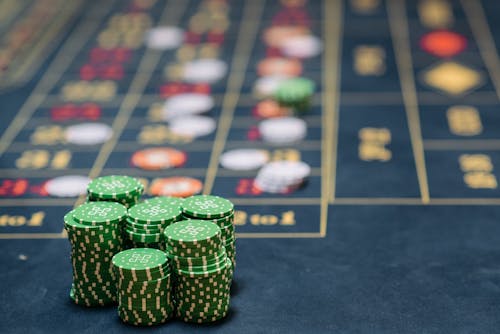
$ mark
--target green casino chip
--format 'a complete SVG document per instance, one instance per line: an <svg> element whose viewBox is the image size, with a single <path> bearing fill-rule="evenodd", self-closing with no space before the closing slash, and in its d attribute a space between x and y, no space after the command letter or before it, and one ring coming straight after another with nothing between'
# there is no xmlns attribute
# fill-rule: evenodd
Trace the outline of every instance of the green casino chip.
<svg viewBox="0 0 500 334"><path fill-rule="evenodd" d="M222 229L233 227L234 227L234 213L228 216L216 219L212 219L196 218L190 216L183 213L183 220L203 219L203 220L212 222L219 226Z"/></svg>
<svg viewBox="0 0 500 334"><path fill-rule="evenodd" d="M165 276L170 274L170 269L168 265L166 265L161 267L152 269L142 270L125 270L117 269L115 276L120 279L131 282L152 281L157 280ZM153 248L147 248L153 250L158 250Z"/></svg>
<svg viewBox="0 0 500 334"><path fill-rule="evenodd" d="M147 203L159 204L169 206L176 206L181 207L182 204L184 200L185 199L177 197L161 196L156 196L158 197L153 197L145 200L144 202Z"/></svg>
<svg viewBox="0 0 500 334"><path fill-rule="evenodd" d="M194 313L211 314L213 315L225 310L229 307L230 299L229 295L223 298L217 297L215 298L221 301L217 303L209 302L181 302L177 303L177 309L182 311L185 315L194 315ZM205 300L204 298L200 298L200 300Z"/></svg>
<svg viewBox="0 0 500 334"><path fill-rule="evenodd" d="M129 238L129 239L134 241L146 243L154 243L159 242L163 240L163 235L160 233L153 234L145 233L138 233L127 228L125 229L125 233Z"/></svg>
<svg viewBox="0 0 500 334"><path fill-rule="evenodd" d="M181 221L166 227L164 233L168 243L174 247L177 245L205 245L209 246L216 245L220 242L220 238L221 232L219 227L213 223L200 220L191 220L187 221Z"/></svg>
<svg viewBox="0 0 500 334"><path fill-rule="evenodd" d="M308 79L304 78L293 78L283 81L278 87L275 92L274 96L280 105L293 108L294 110L302 112L307 110L310 106L310 101L312 96L314 92L315 87L314 82Z"/></svg>
<svg viewBox="0 0 500 334"><path fill-rule="evenodd" d="M162 233L162 230L158 227L153 226L155 225L143 225L133 224L127 223L125 227L125 231L130 231L136 233L153 234L157 234Z"/></svg>
<svg viewBox="0 0 500 334"><path fill-rule="evenodd" d="M149 270L159 268L163 266L167 263L167 257L165 253L161 251L153 249L145 248L143 249L132 249L123 251L117 254L113 258L113 265L122 270L132 271L136 271Z"/></svg>
<svg viewBox="0 0 500 334"><path fill-rule="evenodd" d="M219 248L213 248L215 249L203 247L196 249L186 248L172 247L167 244L164 249L168 252L167 253L182 257L202 257L210 255L216 255L219 250Z"/></svg>
<svg viewBox="0 0 500 334"><path fill-rule="evenodd" d="M184 257L171 254L168 254L168 256L172 262L174 264L182 266L192 266L209 265L214 263L219 262L225 257L226 253L225 248L222 248L218 253L211 255L196 257Z"/></svg>
<svg viewBox="0 0 500 334"><path fill-rule="evenodd" d="M217 219L225 217L233 214L234 210L234 205L228 200L218 196L208 195L197 195L186 198L182 204L182 210L184 215L190 216L194 218L211 219Z"/></svg>
<svg viewBox="0 0 500 334"><path fill-rule="evenodd" d="M222 274L227 272L228 268L231 268L231 262L229 259L225 259L227 260L225 261L218 266L215 267L207 270L191 271L187 269L180 269L176 268L175 273L180 276L183 276L191 278L208 277L215 275Z"/></svg>
<svg viewBox="0 0 500 334"><path fill-rule="evenodd" d="M93 226L98 225L107 225L119 223L120 221L124 220L127 215L127 209L121 204L113 202L90 202L81 205L73 210L73 219L80 224Z"/></svg>
<svg viewBox="0 0 500 334"><path fill-rule="evenodd" d="M64 221L65 229L69 232L67 233L71 233L74 231L81 231L91 233L89 232L95 233L93 234L99 233L102 231L109 231L109 227L107 230L104 226L98 225L93 226L91 225L87 225L81 224L74 219L73 216L74 210L72 210L65 215L63 219Z"/></svg>
<svg viewBox="0 0 500 334"><path fill-rule="evenodd" d="M128 226L141 229L149 229L162 230L163 228L163 224L160 222L140 223L135 222L127 218L125 221Z"/></svg>
<svg viewBox="0 0 500 334"><path fill-rule="evenodd" d="M89 183L87 189L88 195L93 198L104 199L117 199L121 200L129 198L139 197L143 193L144 188L141 182L137 179L132 177L119 175L113 175L96 178Z"/></svg>
<svg viewBox="0 0 500 334"><path fill-rule="evenodd" d="M179 206L165 203L163 203L160 201L154 202L150 201L148 202L144 202L136 205L130 209L129 208L128 214L129 220L138 223L148 224L151 223L170 223L178 220L182 217L182 212Z"/></svg>

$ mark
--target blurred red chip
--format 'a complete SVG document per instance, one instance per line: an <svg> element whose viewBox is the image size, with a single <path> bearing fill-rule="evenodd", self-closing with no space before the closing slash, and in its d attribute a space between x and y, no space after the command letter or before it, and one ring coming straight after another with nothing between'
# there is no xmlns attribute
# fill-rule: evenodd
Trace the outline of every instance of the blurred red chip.
<svg viewBox="0 0 500 334"><path fill-rule="evenodd" d="M188 177L169 177L167 178L162 178L154 180L150 188L151 194L155 196L163 196L184 197L188 197L200 193L202 190L203 186L202 182L197 179Z"/></svg>
<svg viewBox="0 0 500 334"><path fill-rule="evenodd" d="M136 167L146 170L160 170L182 166L186 161L186 155L184 152L171 148L162 147L160 148L153 148L145 149L138 151L133 154L131 162Z"/></svg>
<svg viewBox="0 0 500 334"><path fill-rule="evenodd" d="M257 69L259 76L267 76L276 75L292 77L299 76L302 72L302 65L300 61L296 59L291 59L275 57L273 58L267 58L263 60L257 65Z"/></svg>
<svg viewBox="0 0 500 334"><path fill-rule="evenodd" d="M467 41L465 37L457 33L449 31L443 30L441 31L437 31L431 32L423 36L420 41L420 45L423 50L429 53L438 57L445 58L453 57L466 49Z"/></svg>

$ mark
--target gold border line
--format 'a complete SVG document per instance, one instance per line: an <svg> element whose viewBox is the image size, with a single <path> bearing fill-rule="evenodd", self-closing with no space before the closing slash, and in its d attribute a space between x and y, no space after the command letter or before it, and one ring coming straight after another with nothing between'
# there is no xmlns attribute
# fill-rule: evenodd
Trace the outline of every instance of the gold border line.
<svg viewBox="0 0 500 334"><path fill-rule="evenodd" d="M254 239L259 238L323 238L324 236L319 233L311 232L313 233L305 232L296 232L282 233L278 232L274 233L270 232L271 233L236 233L236 237L241 239L242 238Z"/></svg>
<svg viewBox="0 0 500 334"><path fill-rule="evenodd" d="M0 239L6 240L7 239L62 239L66 238L66 234L62 233L13 233L9 234L7 233L4 233L0 234Z"/></svg>
<svg viewBox="0 0 500 334"><path fill-rule="evenodd" d="M420 191L422 202L425 204L429 203L430 198L422 136L420 123L418 102L413 71L412 59L409 42L409 34L406 13L405 1L399 0L389 0L387 3L387 8L389 23L400 81L402 93L408 124Z"/></svg>
<svg viewBox="0 0 500 334"><path fill-rule="evenodd" d="M498 52L484 11L480 2L476 0L461 0L462 7L463 6L466 18L471 28L474 37L478 46L480 54L485 64L495 88L496 95L500 100L500 64Z"/></svg>
<svg viewBox="0 0 500 334"><path fill-rule="evenodd" d="M326 172L323 182L329 189L322 190L322 196L327 197L327 203L333 203L336 195L336 182L337 164L339 117L340 86L341 72L342 35L343 25L343 8L341 0L330 1L326 0L324 9L325 17L324 34L325 44L323 79L324 79L323 100L323 107L324 125L326 129L323 134L324 141L323 160ZM322 233L326 235L326 223L321 226Z"/></svg>
<svg viewBox="0 0 500 334"><path fill-rule="evenodd" d="M500 150L500 139L438 139L432 140L424 140L424 146L426 150L488 150L495 151Z"/></svg>

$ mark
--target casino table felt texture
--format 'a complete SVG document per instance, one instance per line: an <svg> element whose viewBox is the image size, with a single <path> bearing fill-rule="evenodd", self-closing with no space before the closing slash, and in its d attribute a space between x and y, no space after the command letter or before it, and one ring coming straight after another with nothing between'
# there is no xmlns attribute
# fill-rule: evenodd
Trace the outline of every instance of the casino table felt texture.
<svg viewBox="0 0 500 334"><path fill-rule="evenodd" d="M500 327L500 226L499 149L500 137L498 51L500 44L499 3L485 0L325 1L285 1L258 0L229 2L228 25L223 42L216 33L209 37L222 44L216 57L225 63L210 62L211 70L198 71L196 58L217 52L210 46L197 50L185 45L198 42L196 34L188 34L183 45L175 28L162 31L171 35L167 45L151 29L148 41L135 37L158 25L202 29L192 17L200 11L202 0L141 0L62 3L58 0L40 0L51 20L31 20L45 37L17 51L13 59L0 58L0 301L0 333L129 333L139 329L121 323L116 306L88 308L75 305L68 296L72 280L71 246L63 232L63 215L86 200L81 191L95 177L117 174L143 178L143 199L162 194L182 196L211 193L233 201L237 250L229 309L226 318L213 324L195 325L176 320L146 329L150 332L183 333L194 330L215 333L496 333ZM280 73L305 78L315 83L312 96L283 101L268 91L283 77L262 83L263 74ZM195 103L199 124L196 128L172 121L185 104L170 100L171 112L161 108L180 89L184 94L207 93L214 98ZM290 42L291 50L269 47L269 27L285 23L307 25L311 38ZM8 36L23 18L36 15L35 3L21 2L8 8L10 21L0 25L0 35ZM258 129L271 116L295 117L297 128L306 125L304 133L272 131L266 139ZM277 178L274 173L258 173L275 160L305 162L303 177ZM108 51L94 49L114 41L98 33L108 28L115 34L126 21L125 43L139 43L137 49ZM123 72L92 72L90 60L124 64ZM147 12L147 16L112 18L129 11ZM303 35L303 27L271 32ZM178 63L185 63L189 75L184 77ZM288 53L290 60L268 60ZM295 43L307 45L303 50L293 48ZM284 4L301 8L287 11ZM319 40L320 48L310 51ZM170 124L177 134L168 133ZM135 204L133 195L127 205Z"/></svg>

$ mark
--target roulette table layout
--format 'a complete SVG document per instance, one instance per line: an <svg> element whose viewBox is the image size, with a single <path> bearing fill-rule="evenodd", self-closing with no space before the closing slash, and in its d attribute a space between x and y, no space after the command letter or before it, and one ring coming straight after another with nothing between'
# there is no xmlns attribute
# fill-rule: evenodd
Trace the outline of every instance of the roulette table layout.
<svg viewBox="0 0 500 334"><path fill-rule="evenodd" d="M233 202L237 251L229 315L213 324L193 325L175 319L145 331L179 333L197 330L220 333L495 333L500 325L500 62L500 2L475 0L308 0L194 0L0 1L0 333L132 332L138 329L121 322L115 307L87 308L74 304L69 297L72 279L70 248L63 218L68 211L86 201L86 187L93 178L110 175L127 175L139 179L144 187L143 199L155 196L187 197L198 194L213 194Z"/></svg>

